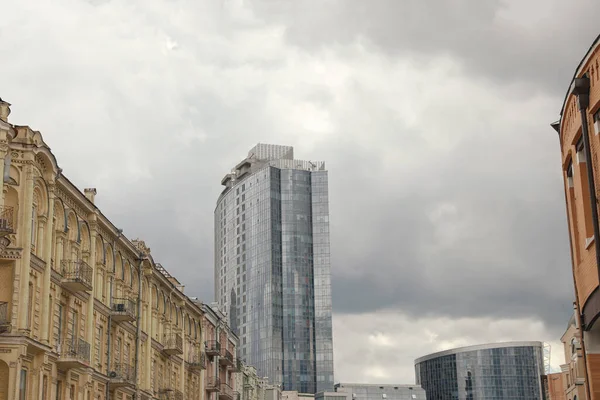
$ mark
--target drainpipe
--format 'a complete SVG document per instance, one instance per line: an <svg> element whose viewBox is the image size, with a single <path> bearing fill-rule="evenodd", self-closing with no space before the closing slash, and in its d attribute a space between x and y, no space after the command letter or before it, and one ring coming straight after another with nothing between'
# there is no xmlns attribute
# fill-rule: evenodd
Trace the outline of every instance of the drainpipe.
<svg viewBox="0 0 600 400"><path fill-rule="evenodd" d="M598 218L597 202L590 144L588 128L587 109L589 106L590 81L586 73L583 78L575 78L572 94L576 96L579 110L581 115L582 129L582 135L586 160L586 165L589 193L589 200L591 204L592 218L594 233L596 256L596 263L598 271L598 276L600 281L600 230Z"/></svg>
<svg viewBox="0 0 600 400"><path fill-rule="evenodd" d="M111 313L112 315L113 297L113 289L115 276L116 264L116 253L115 248L116 244L116 240L122 236L123 229L118 229L116 238L113 239L113 278L110 283L109 300L109 307L111 311L109 314L108 322L107 349L107 371L110 375L111 357L111 348L110 344L111 342L112 320ZM110 380L108 380L106 386L106 399L110 399Z"/></svg>
<svg viewBox="0 0 600 400"><path fill-rule="evenodd" d="M139 262L138 267L138 288L137 311L137 318L136 341L135 362L135 366L134 381L136 385L136 398L139 397L139 388L138 381L139 367L139 363L140 359L139 354L141 347L140 348L141 332L141 312L142 290L142 269L144 258L142 254L140 254Z"/></svg>

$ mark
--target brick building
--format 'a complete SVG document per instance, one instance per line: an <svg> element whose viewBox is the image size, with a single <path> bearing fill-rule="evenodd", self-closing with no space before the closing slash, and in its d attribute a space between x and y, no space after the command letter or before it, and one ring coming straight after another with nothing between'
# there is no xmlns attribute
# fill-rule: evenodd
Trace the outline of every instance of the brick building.
<svg viewBox="0 0 600 400"><path fill-rule="evenodd" d="M571 248L572 264L575 291L577 322L581 329L582 358L585 365L584 372L586 383L585 388L589 399L600 399L600 324L596 322L600 314L600 232L598 216L598 198L600 186L600 107L600 35L585 55L576 70L562 107L560 120L551 125L559 134L562 158L562 165Z"/></svg>

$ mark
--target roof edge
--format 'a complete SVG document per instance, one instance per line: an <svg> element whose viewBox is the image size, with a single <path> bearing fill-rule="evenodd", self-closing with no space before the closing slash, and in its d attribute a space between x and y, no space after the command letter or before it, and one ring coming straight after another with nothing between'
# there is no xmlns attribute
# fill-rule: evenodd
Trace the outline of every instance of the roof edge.
<svg viewBox="0 0 600 400"><path fill-rule="evenodd" d="M449 355L472 351L493 349L497 348L518 347L538 347L543 348L543 343L540 341L513 341L509 342L490 343L460 347L441 351L433 353L415 359L414 363L415 365L425 361L444 356Z"/></svg>

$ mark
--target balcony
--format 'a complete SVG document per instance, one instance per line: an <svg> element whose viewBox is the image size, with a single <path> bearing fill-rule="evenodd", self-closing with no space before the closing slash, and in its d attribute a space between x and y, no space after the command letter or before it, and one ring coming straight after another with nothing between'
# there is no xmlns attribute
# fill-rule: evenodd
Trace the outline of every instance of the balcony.
<svg viewBox="0 0 600 400"><path fill-rule="evenodd" d="M218 341L214 340L210 340L205 342L205 352L207 356L212 357L220 354L220 344Z"/></svg>
<svg viewBox="0 0 600 400"><path fill-rule="evenodd" d="M58 369L66 370L70 369L85 368L89 367L90 353L90 344L83 340L74 338L74 339L63 341L58 347L59 357L57 361L57 365Z"/></svg>
<svg viewBox="0 0 600 400"><path fill-rule="evenodd" d="M115 363L113 369L109 372L110 384L110 388L117 388L125 386L134 386L134 368L128 364L122 363Z"/></svg>
<svg viewBox="0 0 600 400"><path fill-rule="evenodd" d="M0 333L10 333L11 331L11 322L8 316L9 304L6 302L0 302Z"/></svg>
<svg viewBox="0 0 600 400"><path fill-rule="evenodd" d="M237 358L236 358L232 367L230 368L234 371L232 372L241 372L243 371L243 367L244 365L241 359Z"/></svg>
<svg viewBox="0 0 600 400"><path fill-rule="evenodd" d="M113 301L111 311L111 317L112 321L119 322L131 322L135 321L137 312L136 311L136 306L135 302L129 299L121 298L114 298Z"/></svg>
<svg viewBox="0 0 600 400"><path fill-rule="evenodd" d="M9 206L0 206L0 251L3 251L10 243L8 236L14 232L14 208Z"/></svg>
<svg viewBox="0 0 600 400"><path fill-rule="evenodd" d="M183 400L183 393L176 389L169 388L165 388L159 391L159 399L162 400Z"/></svg>
<svg viewBox="0 0 600 400"><path fill-rule="evenodd" d="M208 392L218 392L220 389L220 380L217 378L213 376L206 378L205 389Z"/></svg>
<svg viewBox="0 0 600 400"><path fill-rule="evenodd" d="M189 360L189 364L191 369L194 370L201 370L206 369L206 357L205 353L198 351L191 355L191 356Z"/></svg>
<svg viewBox="0 0 600 400"><path fill-rule="evenodd" d="M221 351L219 361L220 364L227 367L233 367L234 365L234 359L233 355L230 351L225 348L224 347Z"/></svg>
<svg viewBox="0 0 600 400"><path fill-rule="evenodd" d="M221 400L234 400L234 392L232 388L226 383L221 383L220 385L219 398Z"/></svg>
<svg viewBox="0 0 600 400"><path fill-rule="evenodd" d="M62 278L61 283L64 288L72 292L88 291L92 291L92 276L93 272L90 266L82 260L74 261L63 260L61 264L61 272Z"/></svg>
<svg viewBox="0 0 600 400"><path fill-rule="evenodd" d="M165 336L163 343L163 353L169 356L174 355L181 355L183 352L183 341L181 335L177 334L170 334Z"/></svg>

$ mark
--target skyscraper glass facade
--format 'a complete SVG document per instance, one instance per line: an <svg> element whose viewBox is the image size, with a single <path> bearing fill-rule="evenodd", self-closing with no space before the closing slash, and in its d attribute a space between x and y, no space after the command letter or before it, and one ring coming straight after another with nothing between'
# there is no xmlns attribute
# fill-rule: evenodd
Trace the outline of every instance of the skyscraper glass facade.
<svg viewBox="0 0 600 400"><path fill-rule="evenodd" d="M219 198L215 212L215 295L220 306L227 310L232 328L240 336L239 357L256 366L259 376L268 376L272 384L282 384L283 389L308 393L333 389L333 349L332 344L329 233L328 178L324 163L294 160L292 147L259 144L249 152L248 157L223 179L224 190Z"/></svg>
<svg viewBox="0 0 600 400"><path fill-rule="evenodd" d="M544 372L543 353L542 342L513 342L490 345L473 346L445 351L420 358L415 361L416 377L416 382L421 385L426 392L428 400L539 400L543 400L542 379Z"/></svg>

